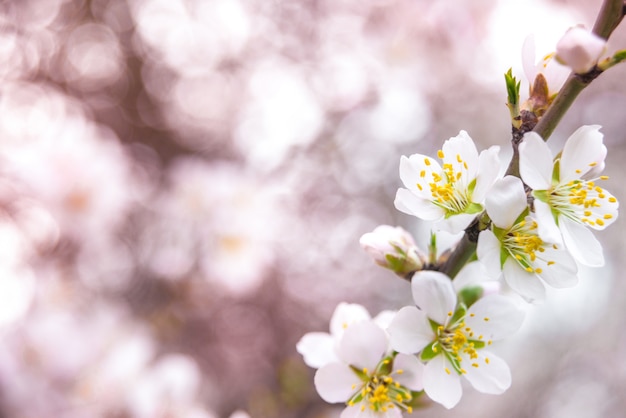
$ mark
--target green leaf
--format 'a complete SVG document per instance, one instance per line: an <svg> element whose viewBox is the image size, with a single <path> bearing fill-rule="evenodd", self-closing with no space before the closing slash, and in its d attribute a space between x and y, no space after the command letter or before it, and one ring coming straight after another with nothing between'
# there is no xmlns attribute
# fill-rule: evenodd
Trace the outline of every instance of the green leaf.
<svg viewBox="0 0 626 418"><path fill-rule="evenodd" d="M507 92L507 100L510 105L515 106L519 105L520 89L521 82L516 79L512 74L512 67L505 74L505 80Z"/></svg>

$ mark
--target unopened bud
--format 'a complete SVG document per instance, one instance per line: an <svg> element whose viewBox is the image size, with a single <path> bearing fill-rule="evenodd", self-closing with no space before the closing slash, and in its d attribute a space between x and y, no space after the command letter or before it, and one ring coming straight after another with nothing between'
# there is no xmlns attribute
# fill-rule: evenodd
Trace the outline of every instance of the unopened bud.
<svg viewBox="0 0 626 418"><path fill-rule="evenodd" d="M393 271L398 275L405 276L409 273L420 270L427 261L426 257L418 248L412 236L406 231L400 227L394 227L386 225L380 225L372 232L364 234L360 239L360 244L365 251L372 257L377 264Z"/></svg>
<svg viewBox="0 0 626 418"><path fill-rule="evenodd" d="M557 60L563 64L569 66L576 74L585 74L594 68L600 58L606 51L606 41L600 37L592 33L581 27L577 26L569 29L557 44Z"/></svg>

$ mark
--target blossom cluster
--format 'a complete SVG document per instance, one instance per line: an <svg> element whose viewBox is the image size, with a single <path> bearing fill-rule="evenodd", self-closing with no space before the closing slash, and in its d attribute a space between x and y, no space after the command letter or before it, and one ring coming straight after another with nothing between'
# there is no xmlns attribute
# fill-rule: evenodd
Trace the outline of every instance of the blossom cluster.
<svg viewBox="0 0 626 418"><path fill-rule="evenodd" d="M436 158L419 153L401 157L399 171L403 187L398 189L394 203L399 211L433 223L428 256L418 248L413 237L402 228L382 225L361 237L360 244L377 264L410 281L414 304L392 312L386 311L374 318L360 305L339 304L331 320L330 333L308 333L296 345L308 366L318 369L313 380L319 395L328 402L347 404L340 417L400 417L425 403L427 398L450 409L461 400L463 379L481 393L500 394L510 388L512 377L507 363L492 351L492 344L514 334L523 324L525 303L538 303L546 299L546 287L559 288L574 287L578 282L578 265L597 267L604 265L603 248L591 230L603 230L617 220L619 204L616 197L603 187L609 177L603 174L607 152L599 125L584 125L571 134L561 151L555 155L537 132L517 124L512 116L514 130L520 139L513 142L516 152L506 174L496 145L479 153L473 139L464 131L444 142ZM557 47L557 60L567 63L577 75L593 71L605 49L605 41L579 28L567 32ZM540 72L525 105L535 119L541 118L552 102ZM436 239L438 231L456 234L464 232L470 245L459 244L437 258ZM517 97L509 91L509 107L519 116ZM543 102L532 90L545 87ZM451 255L465 250L465 257L450 260Z"/></svg>

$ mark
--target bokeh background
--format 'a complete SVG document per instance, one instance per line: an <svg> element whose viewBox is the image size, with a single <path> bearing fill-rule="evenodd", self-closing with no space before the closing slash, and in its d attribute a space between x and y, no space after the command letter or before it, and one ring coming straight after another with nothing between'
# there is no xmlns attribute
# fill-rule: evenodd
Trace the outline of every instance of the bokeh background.
<svg viewBox="0 0 626 418"><path fill-rule="evenodd" d="M0 417L228 417L234 410L245 410L254 418L337 418L342 408L321 402L313 387L313 373L295 351L295 344L306 331L326 331L332 312L339 301L359 302L373 313L410 304L408 283L375 266L359 247L358 238L379 224L402 225L426 245L428 226L393 209L400 155L435 152L444 140L466 129L481 148L500 144L503 161L510 155L508 115L503 74L510 66L528 91L521 63L522 42L534 32L538 57L552 51L562 32L577 23L592 27L601 0L518 1L334 0L1 0L0 5ZM601 269L583 269L578 288L551 292L547 303L532 307L520 334L496 348L512 367L513 385L506 394L494 398L469 389L453 411L434 405L413 415L427 417L617 417L626 411L626 303L624 218L599 235L608 263ZM626 68L625 64L602 75L580 97L549 142L556 149L581 124L602 124L608 148L606 188L626 202ZM626 48L626 29L620 26L609 43L609 51Z"/></svg>

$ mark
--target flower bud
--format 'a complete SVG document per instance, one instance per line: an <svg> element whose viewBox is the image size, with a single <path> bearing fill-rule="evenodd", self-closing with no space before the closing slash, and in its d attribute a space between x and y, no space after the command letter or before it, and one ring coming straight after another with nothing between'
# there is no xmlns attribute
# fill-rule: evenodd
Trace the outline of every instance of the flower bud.
<svg viewBox="0 0 626 418"><path fill-rule="evenodd" d="M576 26L569 29L557 44L557 59L562 63L570 67L575 73L584 74L590 71L597 63L601 56L606 50L606 41L598 36L581 27Z"/></svg>
<svg viewBox="0 0 626 418"><path fill-rule="evenodd" d="M360 239L360 244L363 248L374 260L379 265L393 271L397 274L403 276L421 269L427 260L425 255L418 249L412 236L406 231L400 227L394 227L386 225L380 225L372 232L364 234Z"/></svg>

